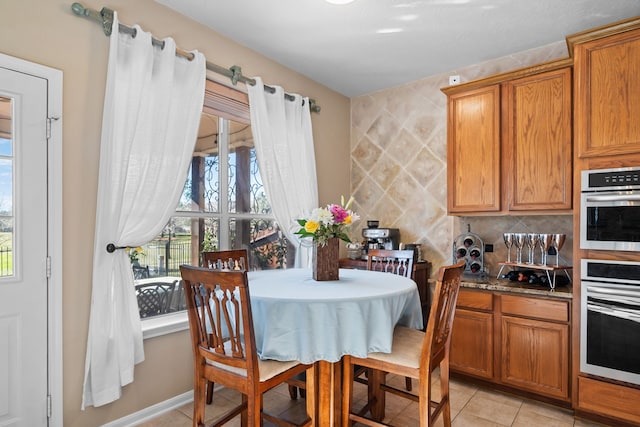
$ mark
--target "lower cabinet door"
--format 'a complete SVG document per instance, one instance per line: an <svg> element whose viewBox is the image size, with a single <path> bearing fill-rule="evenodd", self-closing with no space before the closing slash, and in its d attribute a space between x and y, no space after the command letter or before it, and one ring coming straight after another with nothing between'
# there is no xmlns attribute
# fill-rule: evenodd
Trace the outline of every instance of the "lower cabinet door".
<svg viewBox="0 0 640 427"><path fill-rule="evenodd" d="M567 400L569 396L569 325L507 316L503 316L501 324L502 330L502 345L501 382L513 386L549 396Z"/></svg>
<svg viewBox="0 0 640 427"><path fill-rule="evenodd" d="M451 340L450 359L450 368L455 371L487 379L493 379L493 317L491 313L473 311L457 308L455 314Z"/></svg>

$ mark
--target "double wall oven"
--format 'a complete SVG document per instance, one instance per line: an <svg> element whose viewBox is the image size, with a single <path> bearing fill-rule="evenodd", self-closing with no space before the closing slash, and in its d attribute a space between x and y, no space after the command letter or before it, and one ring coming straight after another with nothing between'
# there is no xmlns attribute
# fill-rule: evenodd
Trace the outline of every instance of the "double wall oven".
<svg viewBox="0 0 640 427"><path fill-rule="evenodd" d="M624 260L615 258L640 259L640 168L620 168L582 171L580 231L580 249L611 251L606 259L581 259L581 278L580 367L581 372L634 384L640 385L640 262ZM620 251L637 252L630 256L620 257Z"/></svg>

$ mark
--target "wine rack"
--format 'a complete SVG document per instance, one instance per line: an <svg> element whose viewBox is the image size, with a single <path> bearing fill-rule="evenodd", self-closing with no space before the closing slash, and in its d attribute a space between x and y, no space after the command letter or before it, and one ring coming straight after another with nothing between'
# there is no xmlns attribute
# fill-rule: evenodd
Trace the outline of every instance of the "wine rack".
<svg viewBox="0 0 640 427"><path fill-rule="evenodd" d="M456 237L453 242L453 253L452 251L453 264L462 259L466 261L464 275L481 276L485 275L484 262L484 256L485 248L483 240L476 234L469 231Z"/></svg>
<svg viewBox="0 0 640 427"><path fill-rule="evenodd" d="M555 289L556 283L556 276L557 272L564 272L570 283L571 281L571 276L568 271L572 269L572 266L568 265L563 265L555 266L539 264L518 263L514 262L499 262L498 264L501 266L497 276L498 280L501 277L504 267L511 267L512 269L517 268L522 269L544 271L548 280L549 286L552 290Z"/></svg>

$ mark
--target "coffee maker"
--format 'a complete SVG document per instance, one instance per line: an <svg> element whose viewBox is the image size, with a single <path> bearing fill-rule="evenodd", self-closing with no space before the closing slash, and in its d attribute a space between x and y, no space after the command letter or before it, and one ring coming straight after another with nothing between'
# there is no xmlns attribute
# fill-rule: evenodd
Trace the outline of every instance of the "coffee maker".
<svg viewBox="0 0 640 427"><path fill-rule="evenodd" d="M364 257L369 249L381 249L394 250L399 248L400 236L399 229L393 228L366 228L362 230L362 235L365 239L364 244Z"/></svg>

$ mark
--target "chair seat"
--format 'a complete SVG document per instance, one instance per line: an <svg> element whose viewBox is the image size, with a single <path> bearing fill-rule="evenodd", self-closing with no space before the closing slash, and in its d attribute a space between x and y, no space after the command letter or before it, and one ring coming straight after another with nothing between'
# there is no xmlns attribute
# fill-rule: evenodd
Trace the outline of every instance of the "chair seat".
<svg viewBox="0 0 640 427"><path fill-rule="evenodd" d="M264 382L300 364L298 361L287 361L265 360L259 360L258 367L260 376L259 381ZM207 363L220 369L228 371L241 376L246 377L246 369L239 368L226 365L207 359Z"/></svg>
<svg viewBox="0 0 640 427"><path fill-rule="evenodd" d="M368 354L367 358L377 360L395 365L403 366L416 369L416 374L420 367L421 353L425 335L423 331L402 326L397 326L394 331L393 338L392 349L391 353L374 352Z"/></svg>

